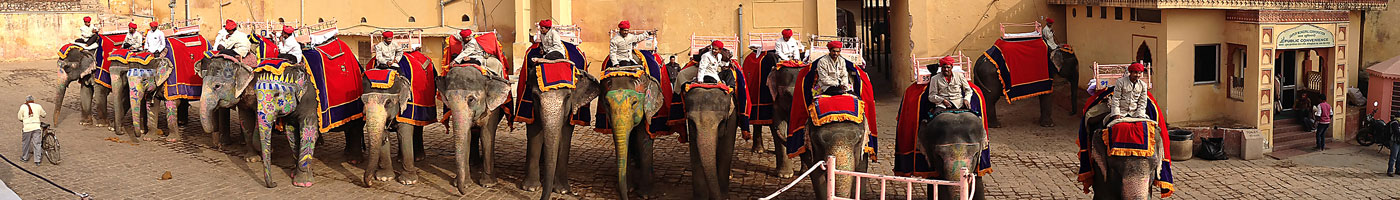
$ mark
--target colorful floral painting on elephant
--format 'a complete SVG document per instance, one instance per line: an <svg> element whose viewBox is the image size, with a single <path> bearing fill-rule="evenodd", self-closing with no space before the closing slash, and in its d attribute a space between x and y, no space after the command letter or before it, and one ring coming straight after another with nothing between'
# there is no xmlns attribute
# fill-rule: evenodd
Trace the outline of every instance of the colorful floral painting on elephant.
<svg viewBox="0 0 1400 200"><path fill-rule="evenodd" d="M100 49L87 50L81 46L73 44L66 44L59 48L57 64L60 70L56 79L57 84L55 101L56 105L63 105L67 90L72 83L76 82L80 89L79 100L81 120L80 123L86 125L92 123L94 115L92 107L92 101L95 95L94 90L94 84L92 80L100 62L97 59ZM55 106L52 124L57 125L63 120L61 113L64 106ZM105 96L97 96L105 100Z"/></svg>
<svg viewBox="0 0 1400 200"><path fill-rule="evenodd" d="M304 67L281 65L265 65L255 69L254 96L257 100L257 124L261 157L264 161L263 180L266 187L276 187L271 178L271 138L276 125L285 124L289 141L297 153L293 185L301 187L308 187L315 183L310 164L319 134L334 131L346 132L348 140L359 140L363 133L362 116L363 106L361 101L363 73L359 63L347 45L342 40L333 40L327 43L303 51L307 61ZM347 145L346 151L360 151L353 149Z"/></svg>
<svg viewBox="0 0 1400 200"><path fill-rule="evenodd" d="M596 113L595 131L612 136L614 140L617 154L618 176L618 189L619 198L626 199L631 184L637 186L637 193L645 198L651 196L654 190L653 157L653 143L656 137L670 133L670 127L665 124L669 119L669 99L672 87L662 87L662 80L670 80L665 67L661 65L659 56L653 50L633 50L635 58L642 58L640 65L622 66L615 66L605 61L601 83L603 91Z"/></svg>
<svg viewBox="0 0 1400 200"><path fill-rule="evenodd" d="M149 100L158 100L163 102L164 108L164 118L169 129L165 132L168 141L178 141L182 138L181 130L182 120L186 114L184 109L190 101L198 101L201 95L201 87L203 80L195 71L197 62L204 60L207 49L207 40L199 35L184 35L166 38L166 44L168 48L161 59L169 64L162 65L155 69L130 69L127 74L131 101L131 115L134 127L138 133L145 133L147 121L145 116L153 111L146 106ZM129 58L128 62L136 62L136 59Z"/></svg>

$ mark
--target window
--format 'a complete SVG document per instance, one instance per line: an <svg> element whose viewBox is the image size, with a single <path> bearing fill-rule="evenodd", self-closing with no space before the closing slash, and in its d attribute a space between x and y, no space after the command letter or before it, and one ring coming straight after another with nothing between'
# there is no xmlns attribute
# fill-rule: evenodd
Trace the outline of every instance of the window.
<svg viewBox="0 0 1400 200"><path fill-rule="evenodd" d="M1238 101L1243 101L1244 81L1245 68L1247 67L1247 53L1245 45L1231 44L1229 45L1230 53L1227 55L1229 59L1227 73L1229 89L1227 95L1230 99Z"/></svg>
<svg viewBox="0 0 1400 200"><path fill-rule="evenodd" d="M1197 84L1203 84L1214 83L1218 81L1219 59L1218 59L1220 44L1207 44L1205 45L1195 45L1195 52L1194 67L1195 65L1194 82Z"/></svg>
<svg viewBox="0 0 1400 200"><path fill-rule="evenodd" d="M1115 16L1115 20L1122 20L1123 18L1123 8L1121 7L1115 7L1114 10Z"/></svg>
<svg viewBox="0 0 1400 200"><path fill-rule="evenodd" d="M1100 7L1099 10L1100 11L1099 15L1101 19L1107 19L1107 15L1108 15L1107 11L1107 7Z"/></svg>
<svg viewBox="0 0 1400 200"><path fill-rule="evenodd" d="M1072 8L1071 11L1071 17L1077 17L1077 8Z"/></svg>
<svg viewBox="0 0 1400 200"><path fill-rule="evenodd" d="M467 15L462 15L461 17L461 21L464 22L470 21L470 17Z"/></svg>
<svg viewBox="0 0 1400 200"><path fill-rule="evenodd" d="M360 20L360 23L367 23L367 19L364 17L363 16Z"/></svg>
<svg viewBox="0 0 1400 200"><path fill-rule="evenodd" d="M1142 22L1161 23L1161 10L1147 9L1140 9L1132 8L1131 11L1131 17L1130 15L1132 21Z"/></svg>
<svg viewBox="0 0 1400 200"><path fill-rule="evenodd" d="M357 59L362 63L369 63L371 58L372 58L370 42L368 41L356 41L357 47L356 53Z"/></svg>
<svg viewBox="0 0 1400 200"><path fill-rule="evenodd" d="M410 16L408 19L408 22L416 22L416 21L415 17Z"/></svg>
<svg viewBox="0 0 1400 200"><path fill-rule="evenodd" d="M1091 18L1093 18L1093 10L1094 10L1092 6L1086 6L1086 17Z"/></svg>

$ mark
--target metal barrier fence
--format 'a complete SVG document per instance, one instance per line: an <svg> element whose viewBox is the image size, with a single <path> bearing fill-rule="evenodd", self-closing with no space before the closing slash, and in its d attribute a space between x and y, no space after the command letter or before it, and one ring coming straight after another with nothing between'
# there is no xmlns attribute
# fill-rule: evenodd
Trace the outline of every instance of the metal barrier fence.
<svg viewBox="0 0 1400 200"><path fill-rule="evenodd" d="M960 168L957 174L961 174L961 181L952 181L925 179L875 174L860 172L837 170L835 157L830 156L824 161L819 161L790 183L776 192L768 196L758 199L763 200L768 200L773 199L783 192L786 191L808 176L819 167L827 169L827 184L822 187L827 187L827 197L830 199L850 199L859 200L861 198L858 192L853 198L839 197L836 196L834 177L838 175L853 176L855 184L854 186L856 191L861 191L861 178L874 179L879 180L880 189L879 194L879 199L884 200L886 196L887 183L892 181L895 182L903 182L906 189L906 199L913 199L914 187L915 183L959 187L964 194L964 199L971 199L975 193L975 183L976 179L975 174L970 173L967 168ZM928 196L934 197L938 196L937 190L933 190Z"/></svg>

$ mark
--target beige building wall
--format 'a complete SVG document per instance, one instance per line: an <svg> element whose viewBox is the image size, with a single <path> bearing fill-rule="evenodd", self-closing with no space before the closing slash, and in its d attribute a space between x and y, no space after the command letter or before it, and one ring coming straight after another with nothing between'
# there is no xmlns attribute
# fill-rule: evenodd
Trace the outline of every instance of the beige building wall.
<svg viewBox="0 0 1400 200"><path fill-rule="evenodd" d="M1080 78L1075 84L1083 84L1093 78L1093 66L1095 62L1102 64L1124 64L1134 62L1137 48L1144 42L1148 42L1154 59L1154 69L1166 68L1170 63L1168 59L1164 59L1167 54L1164 49L1167 45L1167 34L1166 25L1160 23L1136 22L1127 19L1121 20L1114 20L1110 8L1110 15L1107 19L1101 18L1097 11L1099 7L1095 7L1093 17L1089 17L1084 6L1066 6L1068 23L1066 29L1057 33L1067 36L1067 43L1072 45L1080 62L1079 70ZM1150 91L1154 93L1166 93L1169 87L1165 87L1167 78L1156 78L1168 76L1167 70L1154 70L1152 75L1154 88ZM1158 95L1159 101L1164 101L1166 95ZM1169 120L1180 117L1167 116ZM1165 11L1162 18L1167 18Z"/></svg>
<svg viewBox="0 0 1400 200"><path fill-rule="evenodd" d="M1000 23L1024 23L1040 21L1041 17L1054 18L1058 23L1054 25L1057 41L1064 43L1072 33L1066 33L1064 6L1048 4L1048 0L970 0L948 1L922 0L902 1L895 0L892 10L892 32L894 52L891 56L893 65L890 71L896 91L902 91L912 83L910 57L930 57L952 55L960 51L974 59L991 47L996 40L1000 38ZM1008 29L1009 32L1031 32L1027 27L1019 29Z"/></svg>
<svg viewBox="0 0 1400 200"><path fill-rule="evenodd" d="M60 46L70 43L79 37L79 28L82 24L82 17L87 16L95 16L95 13L2 13L0 17L0 27L4 27L0 32L0 61L22 61L48 59L55 59Z"/></svg>
<svg viewBox="0 0 1400 200"><path fill-rule="evenodd" d="M1223 62L1226 34L1225 10L1172 9L1162 11L1166 34L1162 39L1165 43L1161 51L1166 52L1166 56L1154 59L1153 67L1155 74L1165 76L1154 76L1154 86L1163 88L1155 88L1154 92L1159 103L1165 102L1163 109L1167 116L1167 122L1217 120L1222 118L1223 109L1192 109L1213 107L1224 102L1226 93L1221 81L1224 75L1218 75L1213 83L1195 83L1194 79L1196 71L1194 65L1196 45L1219 45L1222 50L1218 57ZM1224 63L1222 62L1216 70L1217 74L1223 74Z"/></svg>
<svg viewBox="0 0 1400 200"><path fill-rule="evenodd" d="M1400 55L1400 45L1393 45L1400 41L1400 27L1393 24L1400 20L1400 9L1389 9L1384 11L1370 11L1364 13L1363 23L1356 23L1354 19L1352 24L1357 24L1364 27L1363 39L1362 44L1366 46L1366 51L1361 55L1360 64L1356 69L1363 69ZM1400 1L1390 1L1387 7L1394 8L1400 8Z"/></svg>
<svg viewBox="0 0 1400 200"><path fill-rule="evenodd" d="M1243 45L1245 51L1242 77L1244 81L1241 98L1237 100L1224 96L1220 97L1223 106L1211 106L1211 108L1220 108L1221 116L1248 125L1255 125L1267 123L1272 123L1272 119L1261 119L1260 110L1272 112L1272 96L1265 97L1261 95L1261 87L1271 88L1273 80L1271 74L1265 74L1261 72L1261 61L1262 55L1260 38L1261 38L1260 28L1258 24L1252 24L1236 22L1225 22L1225 40L1227 44L1222 48L1226 49L1223 62L1229 62L1229 44ZM1222 71L1222 81L1229 77L1227 71ZM1226 85L1221 85L1221 90L1228 89ZM1261 131L1265 127L1260 125ZM1264 138L1273 138L1267 136Z"/></svg>

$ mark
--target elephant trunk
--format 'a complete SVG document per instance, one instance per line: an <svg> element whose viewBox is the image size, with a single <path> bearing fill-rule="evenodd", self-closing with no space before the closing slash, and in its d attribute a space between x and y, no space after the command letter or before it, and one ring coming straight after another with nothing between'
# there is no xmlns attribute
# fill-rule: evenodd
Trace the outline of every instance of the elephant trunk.
<svg viewBox="0 0 1400 200"><path fill-rule="evenodd" d="M858 152L850 148L855 144L848 144L836 143L830 154L836 158L836 169L844 171L856 171L855 168L858 157L857 153ZM837 175L839 176L827 177L828 181L835 181L835 192L836 196L843 196L847 197L851 196L853 183L853 176Z"/></svg>
<svg viewBox="0 0 1400 200"><path fill-rule="evenodd" d="M629 136L639 120L640 109L635 105L638 100L636 96L631 96L625 91L610 91L605 98L608 102L610 110L611 118L612 125L617 157L618 177L618 185L619 199L627 199L628 190L627 175L627 169L629 154ZM637 94L635 91L630 93Z"/></svg>
<svg viewBox="0 0 1400 200"><path fill-rule="evenodd" d="M957 182L962 181L962 170L970 170L967 172L976 173L971 170L976 170L976 160L973 159L980 151L979 145L959 144L949 144L935 147L942 160L941 171L945 172L943 178L949 181ZM964 199L969 192L957 187L952 187L953 193L951 195L959 199Z"/></svg>
<svg viewBox="0 0 1400 200"><path fill-rule="evenodd" d="M541 200L550 200L556 183L558 165L561 154L562 146L565 141L561 141L568 115L573 110L567 110L562 103L544 103L539 105L544 116L536 119L543 119L543 124L545 137L542 152L544 156L544 162L545 170L541 173L543 178ZM547 92L540 95L540 99L563 99L570 98L567 93L555 92ZM571 97L574 98L582 98L580 97Z"/></svg>
<svg viewBox="0 0 1400 200"><path fill-rule="evenodd" d="M455 159L457 166L456 171L457 175L456 180L458 189L460 194L465 195L466 184L469 176L469 162L471 154L469 148L472 142L470 140L471 130L476 121L473 109L468 103L465 96L455 95L447 95L457 99L446 102L446 106L452 109L451 116L451 132L455 138ZM404 148L410 147L405 144Z"/></svg>
<svg viewBox="0 0 1400 200"><path fill-rule="evenodd" d="M364 102L364 128L369 137L369 154L367 162L365 174L363 178L366 187L372 186L374 181L374 176L379 168L381 160L381 153L386 153L379 150L384 143L385 125L387 113L384 107L385 102L383 96L365 95Z"/></svg>
<svg viewBox="0 0 1400 200"><path fill-rule="evenodd" d="M217 136L220 133L216 133L216 121L214 117L214 113L217 108L217 98L213 97L213 95L206 86L199 102L200 107L199 116L201 120L201 126L205 133L212 133Z"/></svg>
<svg viewBox="0 0 1400 200"><path fill-rule="evenodd" d="M1154 160L1149 158L1131 158L1129 159L1123 159L1121 169L1117 170L1121 173L1122 189L1122 199L1148 199L1151 192L1153 174L1157 172L1153 168L1153 164Z"/></svg>
<svg viewBox="0 0 1400 200"><path fill-rule="evenodd" d="M696 132L690 134L696 134L696 144L699 151L701 169L699 173L703 173L706 180L708 190L712 198L723 198L720 182L719 173L722 170L730 170L728 169L718 169L717 165L719 160L717 156L719 149L719 126L724 117L731 116L726 113L700 112L701 113L689 115L693 120L695 118Z"/></svg>
<svg viewBox="0 0 1400 200"><path fill-rule="evenodd" d="M57 87L57 94L55 98L55 105L52 124L56 126L61 119L62 119L60 114L62 110L67 87L70 81L68 81L65 73L60 73L58 82Z"/></svg>

